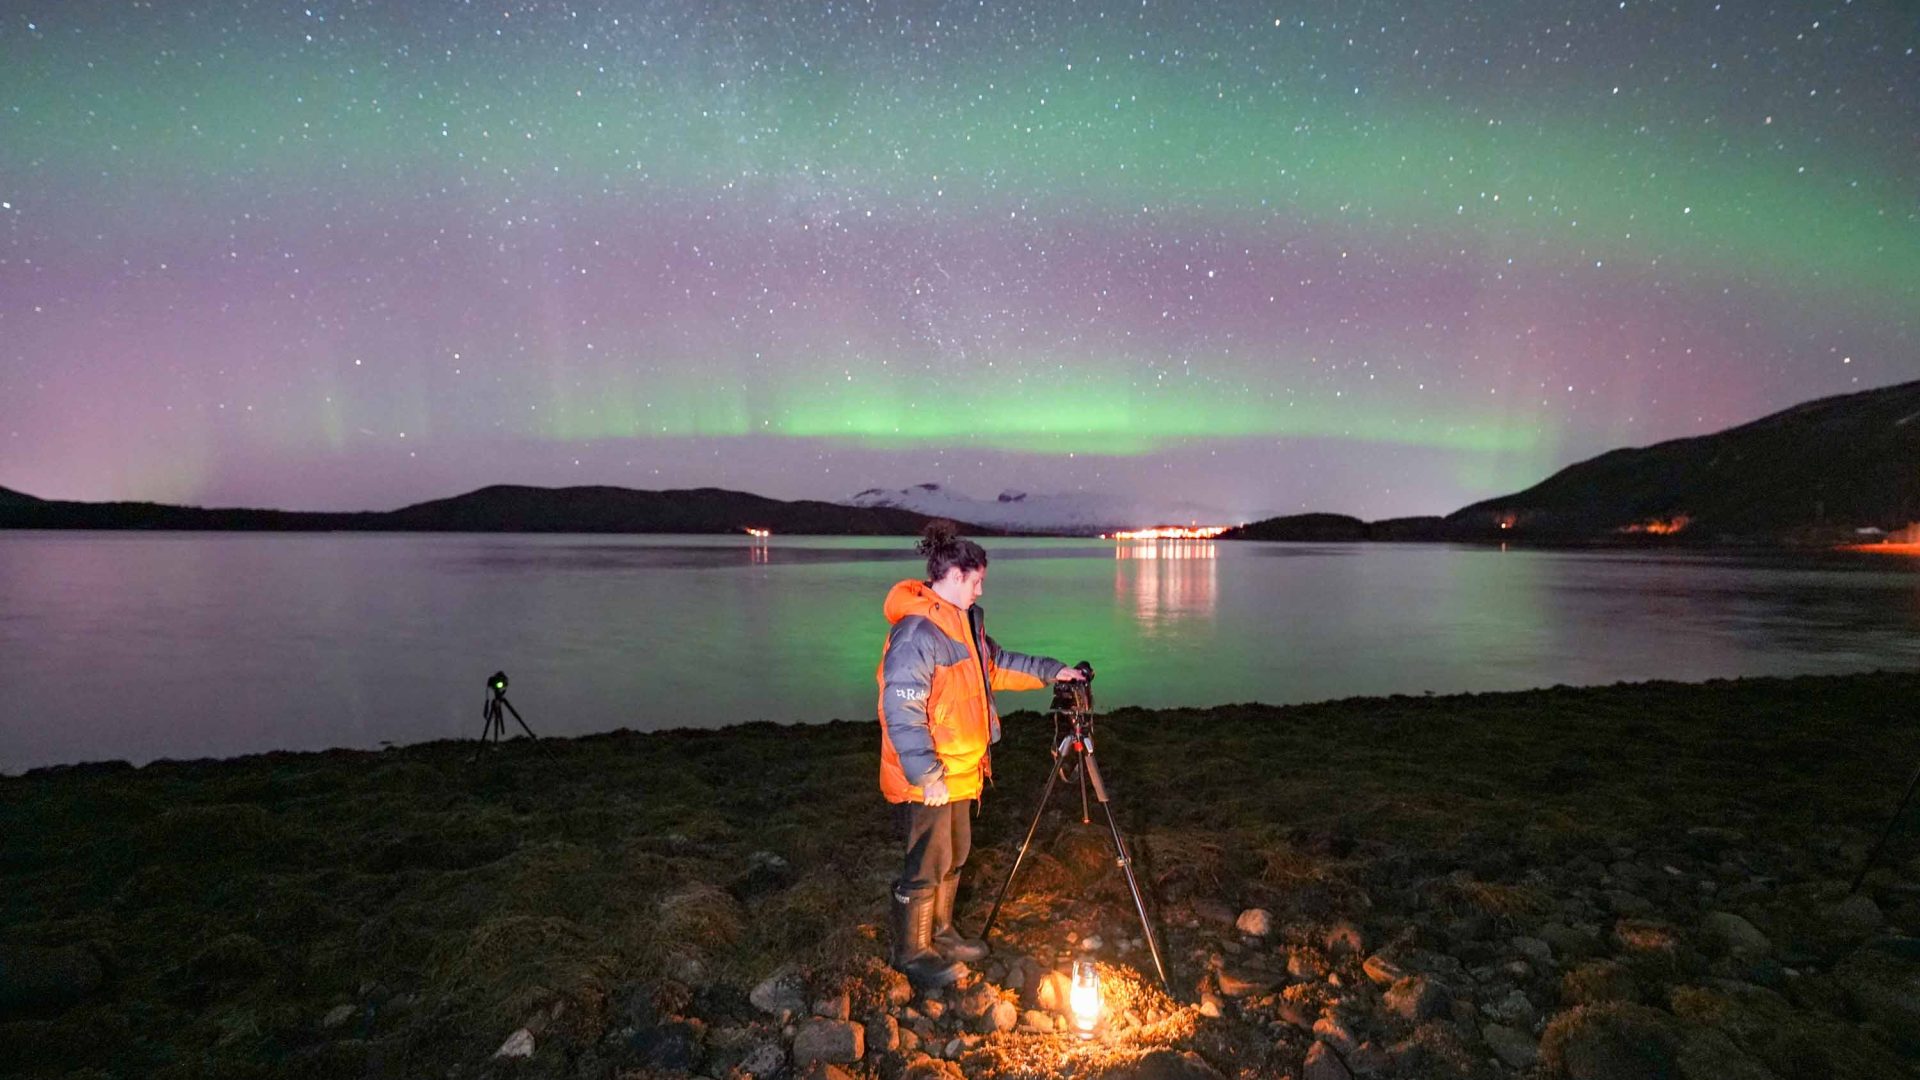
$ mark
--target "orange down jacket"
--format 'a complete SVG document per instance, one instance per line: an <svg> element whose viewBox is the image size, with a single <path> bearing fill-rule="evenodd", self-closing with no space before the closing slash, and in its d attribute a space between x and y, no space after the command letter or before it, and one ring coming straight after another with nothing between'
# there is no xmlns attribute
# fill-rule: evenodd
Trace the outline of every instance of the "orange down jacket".
<svg viewBox="0 0 1920 1080"><path fill-rule="evenodd" d="M984 631L985 613L977 603L967 612L940 598L925 581L907 580L894 585L885 602L885 614L891 626L878 670L881 746L879 782L884 797L891 803L924 801L921 783L943 776L953 801L979 797L985 777L991 775L990 746L1001 737L992 691L1042 689L1065 665L1054 659L1002 650Z"/></svg>

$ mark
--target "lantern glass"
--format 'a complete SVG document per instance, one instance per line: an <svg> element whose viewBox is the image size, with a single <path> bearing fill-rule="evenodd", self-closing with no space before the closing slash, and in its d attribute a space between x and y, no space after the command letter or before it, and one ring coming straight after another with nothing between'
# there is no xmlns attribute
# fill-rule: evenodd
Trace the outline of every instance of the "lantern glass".
<svg viewBox="0 0 1920 1080"><path fill-rule="evenodd" d="M1070 1003L1075 1029L1081 1038L1090 1038L1099 1022L1102 1005L1100 981L1096 964L1091 960L1076 960L1073 964L1070 994Z"/></svg>

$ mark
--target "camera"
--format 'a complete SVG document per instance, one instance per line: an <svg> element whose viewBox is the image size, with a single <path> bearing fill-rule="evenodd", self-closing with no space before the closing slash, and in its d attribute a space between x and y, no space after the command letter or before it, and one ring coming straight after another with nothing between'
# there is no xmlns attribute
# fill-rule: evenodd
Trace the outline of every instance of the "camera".
<svg viewBox="0 0 1920 1080"><path fill-rule="evenodd" d="M1053 684L1053 697L1051 708L1056 713L1090 713L1094 710L1091 686L1094 676L1093 666L1084 660L1072 666L1083 673L1085 679L1076 681L1058 681Z"/></svg>

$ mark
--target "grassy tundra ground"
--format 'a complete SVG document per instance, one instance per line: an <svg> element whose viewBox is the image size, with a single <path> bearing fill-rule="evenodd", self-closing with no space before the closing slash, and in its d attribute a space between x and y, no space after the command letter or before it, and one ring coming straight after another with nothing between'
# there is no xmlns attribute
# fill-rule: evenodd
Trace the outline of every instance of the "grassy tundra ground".
<svg viewBox="0 0 1920 1080"><path fill-rule="evenodd" d="M1070 1067L1082 1075L1687 1076L1913 1076L1920 1043L1920 806L1910 811L1860 902L1843 891L1920 759L1920 674L1879 674L1188 710L1121 711L1099 720L1099 753L1162 931L1173 999L1141 996L1097 1055L1046 1029L1040 975L1091 934L1109 970L1150 970L1101 828L1079 825L1078 798L1056 798L979 1000L1016 1002L1021 1027L998 1033L951 994L945 1006L870 995L899 842L875 787L875 726L855 723L547 739L483 752L470 743L151 765L75 767L0 779L0 1073L37 1076L639 1076L804 1071L792 1024L751 1004L747 993L790 962L816 998L851 986L865 1057L836 1064L858 1075L1032 1075ZM1048 719L1010 716L982 817L961 923L976 929L1030 817L1047 762ZM493 1054L523 1026L538 1048L522 1060ZM1232 925L1250 907L1271 915L1265 935Z"/></svg>

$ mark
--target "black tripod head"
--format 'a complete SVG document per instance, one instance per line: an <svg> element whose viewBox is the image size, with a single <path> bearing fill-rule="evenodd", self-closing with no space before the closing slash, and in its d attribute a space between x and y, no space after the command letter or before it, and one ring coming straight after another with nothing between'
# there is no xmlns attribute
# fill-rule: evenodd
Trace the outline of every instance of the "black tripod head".
<svg viewBox="0 0 1920 1080"><path fill-rule="evenodd" d="M507 675L502 671L497 671L488 677L487 684L492 696L497 699L504 698L509 682Z"/></svg>

